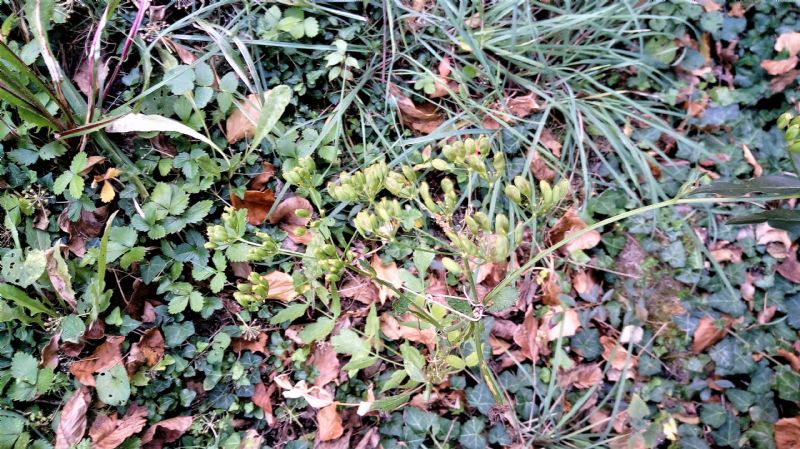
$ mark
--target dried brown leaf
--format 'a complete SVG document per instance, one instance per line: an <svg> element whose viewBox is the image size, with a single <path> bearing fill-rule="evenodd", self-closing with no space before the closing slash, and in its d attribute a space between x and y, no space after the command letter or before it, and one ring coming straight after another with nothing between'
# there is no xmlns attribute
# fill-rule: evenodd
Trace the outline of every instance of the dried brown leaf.
<svg viewBox="0 0 800 449"><path fill-rule="evenodd" d="M800 417L794 417L792 418L784 418L777 421L774 425L774 433L777 449L797 449L800 445Z"/></svg>
<svg viewBox="0 0 800 449"><path fill-rule="evenodd" d="M587 226L576 213L573 209L569 209L564 215L548 233L548 239L551 245L571 237L585 229ZM601 241L601 234L596 230L592 230L576 238L562 247L563 253L570 253L595 247Z"/></svg>
<svg viewBox="0 0 800 449"><path fill-rule="evenodd" d="M92 441L92 449L115 449L120 445L128 438L140 432L146 424L148 411L145 407L133 403L128 409L122 419L118 419L115 413L110 416L98 415L92 425L89 434Z"/></svg>
<svg viewBox="0 0 800 449"><path fill-rule="evenodd" d="M61 412L59 421L56 430L56 434L55 449L67 449L81 441L86 430L87 424L87 419L86 414L91 401L91 395L86 387L81 387L75 392L65 404Z"/></svg>
<svg viewBox="0 0 800 449"><path fill-rule="evenodd" d="M581 326L579 317L577 313L574 309L568 309L564 310L561 306L553 306L542 318L539 332L544 332L547 337L547 341L553 341L561 337L569 337L574 336L577 331Z"/></svg>
<svg viewBox="0 0 800 449"><path fill-rule="evenodd" d="M266 332L260 332L256 338L247 339L245 338L233 338L231 344L231 348L234 352L239 353L246 350L254 353L259 352L266 356L270 356L267 347L269 337Z"/></svg>
<svg viewBox="0 0 800 449"><path fill-rule="evenodd" d="M255 127L261 112L261 100L257 94L250 94L240 107L236 108L229 116L226 122L226 136L229 144L235 143L245 138L252 138L255 133Z"/></svg>
<svg viewBox="0 0 800 449"><path fill-rule="evenodd" d="M124 340L124 336L109 336L106 341L96 348L92 355L84 359L78 361L70 365L69 370L76 378L80 383L86 386L95 386L95 380L93 374L98 372L105 371L117 364L122 362L122 358L120 346Z"/></svg>
<svg viewBox="0 0 800 449"><path fill-rule="evenodd" d="M400 277L400 272L395 262L391 262L390 264L384 264L376 253L371 262L371 267L375 270L377 279L384 282L382 283L375 281L376 286L378 287L380 301L382 305L386 299L390 299L395 296L395 292L388 286L383 284L385 283L389 284L399 289L402 285L402 281Z"/></svg>
<svg viewBox="0 0 800 449"><path fill-rule="evenodd" d="M794 283L800 283L800 263L797 259L797 251L793 248L788 252L787 256L782 263L778 266L776 270L780 275Z"/></svg>
<svg viewBox="0 0 800 449"><path fill-rule="evenodd" d="M726 334L726 327L720 328L716 325L716 320L709 316L705 316L700 319L698 325L693 334L693 339L692 352L699 353L721 340Z"/></svg>
<svg viewBox="0 0 800 449"><path fill-rule="evenodd" d="M189 428L193 422L193 416L180 416L161 421L149 427L140 437L143 449L161 449L165 443L170 443L179 439Z"/></svg>
<svg viewBox="0 0 800 449"><path fill-rule="evenodd" d="M262 277L268 284L268 289L267 298L287 302L291 301L299 295L294 286L294 282L291 275L278 271L273 271Z"/></svg>
<svg viewBox="0 0 800 449"><path fill-rule="evenodd" d="M367 305L377 302L379 299L379 289L373 282L364 278L356 277L347 280L339 290L340 297L352 299Z"/></svg>
<svg viewBox="0 0 800 449"><path fill-rule="evenodd" d="M796 67L798 60L798 56L792 56L788 58L781 60L763 60L760 65L768 74L773 75L782 75L788 73Z"/></svg>
<svg viewBox="0 0 800 449"><path fill-rule="evenodd" d="M593 364L580 364L569 370L561 373L558 377L559 385L565 388L573 386L579 389L586 389L598 384L603 380L603 374L599 364L595 363Z"/></svg>
<svg viewBox="0 0 800 449"><path fill-rule="evenodd" d="M760 177L763 173L763 168L758 162L755 158L752 152L747 145L742 145L743 151L743 155L745 160L753 169L753 173L755 177Z"/></svg>
<svg viewBox="0 0 800 449"><path fill-rule="evenodd" d="M333 403L319 410L317 414L318 434L318 438L322 441L330 441L341 437L344 432L344 430L341 417L337 411L337 407L336 403Z"/></svg>
<svg viewBox="0 0 800 449"><path fill-rule="evenodd" d="M262 191L250 190L246 190L244 194L243 198L239 198L235 193L231 192L231 203L235 210L247 208L247 219L250 224L256 226L263 224L275 200L273 191L269 190Z"/></svg>
<svg viewBox="0 0 800 449"><path fill-rule="evenodd" d="M165 352L165 342L163 336L158 328L151 328L143 333L138 342L133 344L127 357L126 367L129 374L135 373L141 364L144 363L151 367L157 364L161 359Z"/></svg>
<svg viewBox="0 0 800 449"><path fill-rule="evenodd" d="M434 105L428 103L420 105L416 105L409 97L405 96L399 88L393 84L389 84L389 95L393 97L399 112L401 122L405 125L422 134L429 134L435 130L444 120L442 116Z"/></svg>
<svg viewBox="0 0 800 449"><path fill-rule="evenodd" d="M314 382L314 385L322 387L333 381L339 377L340 369L340 363L338 359L337 354L333 347L330 343L320 343L315 349L309 360L309 364L315 367L319 373Z"/></svg>
<svg viewBox="0 0 800 449"><path fill-rule="evenodd" d="M396 340L401 338L431 346L435 343L436 335L434 328L429 325L425 327L419 319L410 314L406 314L399 318L404 321L401 323L387 312L380 315L380 328L385 337L390 340Z"/></svg>

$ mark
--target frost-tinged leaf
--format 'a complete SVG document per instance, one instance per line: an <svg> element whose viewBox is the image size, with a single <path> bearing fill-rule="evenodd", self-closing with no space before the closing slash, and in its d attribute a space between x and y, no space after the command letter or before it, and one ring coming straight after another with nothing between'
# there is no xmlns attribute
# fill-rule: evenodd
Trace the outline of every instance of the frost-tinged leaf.
<svg viewBox="0 0 800 449"><path fill-rule="evenodd" d="M120 406L127 403L131 392L127 372L122 364L116 364L108 370L98 373L95 377L96 387L99 398L106 404L114 406Z"/></svg>

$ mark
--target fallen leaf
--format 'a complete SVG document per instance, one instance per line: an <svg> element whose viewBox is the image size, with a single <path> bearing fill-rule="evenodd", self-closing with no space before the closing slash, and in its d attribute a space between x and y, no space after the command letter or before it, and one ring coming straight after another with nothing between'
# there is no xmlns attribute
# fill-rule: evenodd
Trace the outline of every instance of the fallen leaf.
<svg viewBox="0 0 800 449"><path fill-rule="evenodd" d="M347 280L339 289L339 295L344 298L352 299L367 305L369 305L379 300L379 288L371 281L360 277L356 277Z"/></svg>
<svg viewBox="0 0 800 449"><path fill-rule="evenodd" d="M246 350L254 353L259 352L269 357L267 346L269 339L269 335L265 332L260 332L257 337L248 339L244 338L233 338L231 344L231 350L237 353L240 353Z"/></svg>
<svg viewBox="0 0 800 449"><path fill-rule="evenodd" d="M310 220L313 212L313 208L311 204L307 199L297 196L284 199L270 215L269 220L271 224L280 224L281 229L287 232L287 236L295 243L306 244L310 243L313 237L312 233L307 231L305 227ZM297 210L303 210L307 212L307 217L302 217L297 214ZM303 231L297 232L302 227Z"/></svg>
<svg viewBox="0 0 800 449"><path fill-rule="evenodd" d="M713 0L701 0L701 3L703 7L706 12L713 12L721 10L721 5L717 3Z"/></svg>
<svg viewBox="0 0 800 449"><path fill-rule="evenodd" d="M548 240L550 245L556 244L561 241L569 238L580 232L587 227L573 209L569 209L548 233ZM601 241L601 234L596 230L591 230L578 237L566 244L561 248L562 252L570 254L582 250L593 248Z"/></svg>
<svg viewBox="0 0 800 449"><path fill-rule="evenodd" d="M539 323L532 310L529 310L526 314L522 324L516 328L513 338L515 343L520 347L523 354L535 363L538 359L541 345L539 344L538 335Z"/></svg>
<svg viewBox="0 0 800 449"><path fill-rule="evenodd" d="M315 442L314 449L350 449L350 439L352 434L352 430L348 430L345 434L338 438L330 441L324 441L318 440Z"/></svg>
<svg viewBox="0 0 800 449"><path fill-rule="evenodd" d="M188 136L200 141L208 145L221 154L222 150L212 140L179 121L158 115L152 115L137 113L128 113L115 119L108 124L105 129L107 133L130 133L153 132L174 132Z"/></svg>
<svg viewBox="0 0 800 449"><path fill-rule="evenodd" d="M547 340L552 341L556 340L560 337L569 337L574 336L577 331L581 326L578 314L574 309L568 309L564 310L561 306L553 306L542 318L542 323L539 330L546 332Z"/></svg>
<svg viewBox="0 0 800 449"><path fill-rule="evenodd" d="M98 372L105 371L122 362L122 358L120 346L124 340L124 336L109 336L106 341L96 348L92 355L84 359L77 361L69 366L69 370L76 378L80 383L86 386L95 386L95 380L93 374Z"/></svg>
<svg viewBox="0 0 800 449"><path fill-rule="evenodd" d="M262 279L268 283L268 289L267 298L287 302L291 301L299 295L294 286L294 282L291 275L278 271L273 271L263 276Z"/></svg>
<svg viewBox="0 0 800 449"><path fill-rule="evenodd" d="M126 369L131 376L143 363L150 367L156 365L161 359L165 352L165 342L163 336L158 328L151 328L143 333L139 341L131 346L126 362Z"/></svg>
<svg viewBox="0 0 800 449"><path fill-rule="evenodd" d="M318 438L322 441L330 441L341 437L344 432L344 429L342 425L342 419L337 410L337 405L333 403L319 410L317 414L318 434Z"/></svg>
<svg viewBox="0 0 800 449"><path fill-rule="evenodd" d="M380 440L380 434L377 427L371 427L364 435L355 446L354 449L374 449L378 447Z"/></svg>
<svg viewBox="0 0 800 449"><path fill-rule="evenodd" d="M72 79L81 92L87 97L88 97L92 94L93 86L103 86L109 71L108 60L104 61L96 65L96 78L93 76L92 69L93 64L91 59L87 58L81 64Z"/></svg>
<svg viewBox="0 0 800 449"><path fill-rule="evenodd" d="M800 417L794 417L792 418L784 418L777 421L774 425L774 433L777 449L797 449L800 445Z"/></svg>
<svg viewBox="0 0 800 449"><path fill-rule="evenodd" d="M376 253L371 262L371 267L375 270L377 279L383 281L383 283L374 281L378 289L380 301L382 305L386 300L395 297L395 291L385 284L384 283L391 285L398 289L402 286L402 281L400 277L400 272L395 262L391 262L390 264L384 264Z"/></svg>
<svg viewBox="0 0 800 449"><path fill-rule="evenodd" d="M143 449L161 449L165 443L170 443L179 439L189 428L193 422L193 416L180 416L161 421L149 427L140 437Z"/></svg>
<svg viewBox="0 0 800 449"><path fill-rule="evenodd" d="M789 56L796 56L800 51L800 32L785 32L778 37L775 43L774 48L776 52L780 52L784 51L788 52Z"/></svg>
<svg viewBox="0 0 800 449"><path fill-rule="evenodd" d="M333 381L339 377L340 363L338 359L337 354L333 347L330 343L322 343L317 345L308 362L310 365L315 367L320 374L315 378L314 385L322 387Z"/></svg>
<svg viewBox="0 0 800 449"><path fill-rule="evenodd" d="M601 336L600 341L604 349L603 354L603 358L610 363L611 367L617 370L621 370L626 369L626 363L630 375L631 368L636 365L636 357L631 357L628 362L628 350L623 346L618 344L616 340L607 336Z"/></svg>
<svg viewBox="0 0 800 449"><path fill-rule="evenodd" d="M123 171L113 167L109 167L104 174L100 175L94 176L91 186L94 190L102 182L102 186L100 196L102 202L107 203L113 200L116 195L115 189L110 181L117 178Z"/></svg>
<svg viewBox="0 0 800 449"><path fill-rule="evenodd" d="M762 223L756 226L755 235L757 244L764 245L771 243L780 243L787 249L792 246L792 241L788 234L788 232L784 230L771 227L766 223Z"/></svg>
<svg viewBox="0 0 800 449"><path fill-rule="evenodd" d="M269 427L273 427L275 424L275 419L273 413L272 401L271 400L272 395L276 389L276 384L271 384L268 388L264 383L255 384L254 392L252 398L253 403L264 411L264 419L267 423Z"/></svg>
<svg viewBox="0 0 800 449"><path fill-rule="evenodd" d="M551 131L546 127L542 132L540 136L540 142L544 147L548 149L552 152L554 156L559 157L561 156L562 143L558 141Z"/></svg>
<svg viewBox="0 0 800 449"><path fill-rule="evenodd" d="M252 225L259 226L265 222L268 213L272 207L275 200L273 191L269 190L262 191L246 190L244 194L243 198L239 198L235 193L231 192L231 203L235 210L247 208L247 221Z"/></svg>
<svg viewBox="0 0 800 449"><path fill-rule="evenodd" d="M268 162L263 162L262 165L263 171L250 180L249 186L251 190L264 190L265 187L268 181L272 179L275 175L276 171L274 165Z"/></svg>
<svg viewBox="0 0 800 449"><path fill-rule="evenodd" d="M108 416L102 415L98 415L92 425L89 434L92 441L92 449L115 449L120 445L128 438L140 432L146 424L148 411L145 407L133 403L128 409L122 419L118 419L116 414Z"/></svg>
<svg viewBox="0 0 800 449"><path fill-rule="evenodd" d="M47 345L42 348L41 353L40 368L50 368L55 369L59 363L59 343L61 334L56 332L50 339Z"/></svg>
<svg viewBox="0 0 800 449"><path fill-rule="evenodd" d="M482 121L482 126L487 129L499 129L501 125L498 119L510 124L528 116L533 112L541 109L541 105L537 102L538 97L532 92L527 95L509 98L504 101L499 102L492 106L493 114L487 114Z"/></svg>
<svg viewBox="0 0 800 449"><path fill-rule="evenodd" d="M620 335L619 341L624 344L631 343L636 344L640 343L644 336L644 330L642 327L633 325L626 325L623 329Z"/></svg>
<svg viewBox="0 0 800 449"><path fill-rule="evenodd" d="M726 328L719 328L716 324L716 320L709 316L705 316L699 319L698 325L693 334L692 352L699 353L721 340L726 334Z"/></svg>
<svg viewBox="0 0 800 449"><path fill-rule="evenodd" d="M777 354L787 360L794 371L800 373L800 356L794 353L788 351L782 348L778 348Z"/></svg>
<svg viewBox="0 0 800 449"><path fill-rule="evenodd" d="M90 212L82 208L78 220L74 222L70 221L69 216L69 208L65 208L59 216L57 221L61 230L68 233L70 237L68 243L71 252L80 258L86 254L85 241L98 237L103 228L108 215L107 205Z"/></svg>
<svg viewBox="0 0 800 449"><path fill-rule="evenodd" d="M557 173L549 167L543 159L539 155L538 151L534 151L530 163L529 168L534 177L539 180L543 180L549 182L555 179Z"/></svg>
<svg viewBox="0 0 800 449"><path fill-rule="evenodd" d="M569 370L561 373L558 377L559 384L562 388L566 388L573 386L579 389L587 389L600 383L603 379L603 374L599 364L595 363L593 364L580 364Z"/></svg>
<svg viewBox="0 0 800 449"><path fill-rule="evenodd" d="M544 276L542 283L542 302L547 305L558 306L561 304L561 289L559 283L559 274L549 269Z"/></svg>
<svg viewBox="0 0 800 449"><path fill-rule="evenodd" d="M83 437L87 426L87 419L86 414L91 401L91 395L86 387L82 387L76 390L61 410L60 418L56 430L56 434L55 449L67 449L79 443Z"/></svg>
<svg viewBox="0 0 800 449"><path fill-rule="evenodd" d="M752 152L747 145L742 145L743 151L743 155L745 160L753 169L753 174L756 178L762 176L763 172L763 168L758 162L755 158Z"/></svg>
<svg viewBox="0 0 800 449"><path fill-rule="evenodd" d="M737 2L732 4L728 13L731 17L738 17L740 18L745 16L746 11L742 3L743 2Z"/></svg>
<svg viewBox="0 0 800 449"><path fill-rule="evenodd" d="M771 92L775 94L782 92L788 87L794 83L796 79L800 76L800 70L795 69L788 72L784 74L771 79L769 84Z"/></svg>
<svg viewBox="0 0 800 449"><path fill-rule="evenodd" d="M309 387L304 379L293 385L289 379L288 374L283 374L275 377L274 381L283 391L284 398L304 398L311 407L320 409L332 404L334 399L333 394L323 388L316 386Z"/></svg>
<svg viewBox="0 0 800 449"><path fill-rule="evenodd" d="M785 74L789 72L794 69L797 64L798 60L798 56L792 56L788 58L783 60L763 60L760 65L768 74L773 75L780 75Z"/></svg>
<svg viewBox="0 0 800 449"><path fill-rule="evenodd" d="M795 248L791 248L783 262L779 265L776 270L781 276L794 283L800 283L800 264L797 259L797 252Z"/></svg>
<svg viewBox="0 0 800 449"><path fill-rule="evenodd" d="M773 305L766 307L761 311L760 311L757 317L758 324L767 324L772 320L774 316L777 311L777 305Z"/></svg>
<svg viewBox="0 0 800 449"><path fill-rule="evenodd" d="M427 103L420 105L416 105L409 97L405 96L396 85L389 83L389 95L393 98L399 113L401 123L422 134L430 134L443 123L444 119L433 104Z"/></svg>
<svg viewBox="0 0 800 449"><path fill-rule="evenodd" d="M255 134L255 127L260 115L262 106L261 100L257 94L250 94L242 103L240 107L236 108L229 116L226 122L226 136L229 144L235 143L245 138L252 138Z"/></svg>
<svg viewBox="0 0 800 449"><path fill-rule="evenodd" d="M57 243L56 245L45 252L46 262L46 270L49 278L58 297L71 306L73 310L77 310L77 303L70 276L67 265L61 254L61 249L62 245Z"/></svg>
<svg viewBox="0 0 800 449"><path fill-rule="evenodd" d="M386 338L393 341L401 338L407 340L424 344L431 347L435 342L436 338L436 333L434 328L430 326L424 327L419 319L410 314L406 314L400 317L402 324L389 313L385 312L380 317L380 329Z"/></svg>

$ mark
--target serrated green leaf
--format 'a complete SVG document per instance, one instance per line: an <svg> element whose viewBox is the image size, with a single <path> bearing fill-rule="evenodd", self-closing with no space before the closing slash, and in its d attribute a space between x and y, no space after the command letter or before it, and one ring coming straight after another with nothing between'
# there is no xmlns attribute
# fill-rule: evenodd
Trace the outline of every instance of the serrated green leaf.
<svg viewBox="0 0 800 449"><path fill-rule="evenodd" d="M309 306L308 304L304 303L298 303L296 304L292 304L281 310L275 315L270 319L270 324L274 325L283 323L287 322L291 322L300 317L304 315Z"/></svg>
<svg viewBox="0 0 800 449"><path fill-rule="evenodd" d="M304 344L309 344L315 341L322 340L328 336L332 331L335 324L334 320L326 317L318 319L315 323L308 324L303 330L298 333L298 336Z"/></svg>
<svg viewBox="0 0 800 449"><path fill-rule="evenodd" d="M411 380L418 382L426 382L426 378L423 370L425 366L425 360L421 353L417 349L405 342L400 347L401 353L403 357L404 367L406 372Z"/></svg>
<svg viewBox="0 0 800 449"><path fill-rule="evenodd" d="M492 304L488 308L491 312L498 313L506 310L513 306L519 298L519 293L515 286L507 286L495 294L492 300Z"/></svg>
<svg viewBox="0 0 800 449"><path fill-rule="evenodd" d="M362 358L368 356L370 352L370 345L355 332L350 329L345 328L340 330L339 334L331 338L331 342L337 353L348 354L353 356L353 358Z"/></svg>
<svg viewBox="0 0 800 449"><path fill-rule="evenodd" d="M15 352L12 358L10 367L11 373L15 380L32 384L36 384L38 373L38 360L32 355L22 352Z"/></svg>

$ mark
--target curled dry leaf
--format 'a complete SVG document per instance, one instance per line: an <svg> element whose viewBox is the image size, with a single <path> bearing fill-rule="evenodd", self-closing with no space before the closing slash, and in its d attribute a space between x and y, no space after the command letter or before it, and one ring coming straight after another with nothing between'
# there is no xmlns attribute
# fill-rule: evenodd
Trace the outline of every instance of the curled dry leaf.
<svg viewBox="0 0 800 449"><path fill-rule="evenodd" d="M742 145L744 159L753 169L753 174L755 177L759 177L763 175L763 168L758 162L752 152L747 145Z"/></svg>
<svg viewBox="0 0 800 449"><path fill-rule="evenodd" d="M258 226L264 223L269 212L273 205L275 200L273 191L269 190L262 191L250 190L246 190L242 199L238 197L235 193L231 192L231 203L234 209L238 209L247 208L247 220L251 225Z"/></svg>
<svg viewBox="0 0 800 449"><path fill-rule="evenodd" d="M797 252L795 248L791 248L783 262L778 266L776 270L781 276L794 283L800 283L800 263L797 259Z"/></svg>
<svg viewBox="0 0 800 449"><path fill-rule="evenodd" d="M120 445L128 438L140 432L146 424L148 411L145 407L133 403L128 409L122 419L118 419L116 414L108 416L98 414L89 431L89 435L92 441L92 449L115 449Z"/></svg>
<svg viewBox="0 0 800 449"><path fill-rule="evenodd" d="M603 380L603 374L599 364L595 363L593 364L584 364L578 365L568 371L562 372L558 378L559 385L565 388L573 386L579 389L586 389L598 384Z"/></svg>
<svg viewBox="0 0 800 449"><path fill-rule="evenodd" d="M510 125L520 119L525 118L535 111L541 110L541 106L537 101L538 97L532 92L526 95L509 98L504 101L499 102L492 107L493 115L487 115L483 120L482 124L485 129L499 129L502 125L496 120L499 119Z"/></svg>
<svg viewBox="0 0 800 449"><path fill-rule="evenodd" d="M548 239L551 245L574 236L587 227L587 226L575 212L573 209L569 209L564 215L548 233ZM589 249L594 247L601 241L601 234L596 230L586 232L562 247L562 252L567 253L573 253L577 251Z"/></svg>
<svg viewBox="0 0 800 449"><path fill-rule="evenodd" d="M95 386L95 380L93 374L98 372L105 371L122 362L122 358L120 346L124 340L124 336L109 336L104 343L97 347L91 355L70 365L69 370L76 378L80 383L86 386Z"/></svg>
<svg viewBox="0 0 800 449"><path fill-rule="evenodd" d="M77 304L74 290L73 290L70 276L67 265L61 254L61 249L62 245L58 244L45 252L46 262L46 270L49 278L58 297L71 306L73 310L77 310Z"/></svg>
<svg viewBox="0 0 800 449"><path fill-rule="evenodd" d="M396 85L389 83L389 95L393 98L398 109L401 123L422 134L429 134L445 121L434 105L428 103L421 105L416 105L409 97L405 96Z"/></svg>
<svg viewBox="0 0 800 449"><path fill-rule="evenodd" d="M246 431L244 436L241 442L238 447L238 449L262 449L264 437L258 433L256 429L251 428Z"/></svg>
<svg viewBox="0 0 800 449"><path fill-rule="evenodd" d="M282 375L276 376L274 380L275 384L283 390L283 396L287 398L304 398L311 407L319 409L332 404L334 399L333 394L322 388L317 386L313 386L309 387L306 382L302 380L293 385L287 373Z"/></svg>
<svg viewBox="0 0 800 449"><path fill-rule="evenodd" d="M86 414L91 401L91 395L86 387L81 387L75 392L65 404L61 412L59 421L56 430L56 434L55 449L67 449L80 442L86 430L87 424L87 419Z"/></svg>
<svg viewBox="0 0 800 449"><path fill-rule="evenodd" d="M276 422L274 417L271 399L272 395L276 389L276 384L271 384L268 388L264 383L260 383L255 386L252 399L253 403L264 411L264 418L269 427L273 427Z"/></svg>
<svg viewBox="0 0 800 449"><path fill-rule="evenodd" d="M395 262L391 262L390 264L384 264L376 253L371 262L371 267L375 270L377 279L384 282L374 281L378 289L380 301L382 305L386 299L392 299L395 295L393 289L384 284L389 284L398 289L402 286L402 281L400 277L400 272Z"/></svg>
<svg viewBox="0 0 800 449"><path fill-rule="evenodd" d="M340 370L340 363L338 359L337 354L333 347L330 343L322 343L317 345L308 363L315 367L319 373L314 382L315 385L320 387L324 386L338 378Z"/></svg>
<svg viewBox="0 0 800 449"><path fill-rule="evenodd" d="M160 361L164 354L165 350L165 342L163 336L158 328L151 328L143 333L138 342L132 345L126 361L126 368L129 374L133 374L143 363L150 367L154 366Z"/></svg>
<svg viewBox="0 0 800 449"><path fill-rule="evenodd" d="M252 138L255 134L255 127L260 115L262 106L261 100L257 94L250 94L242 104L231 113L226 122L226 136L229 144L235 143L245 138Z"/></svg>
<svg viewBox="0 0 800 449"><path fill-rule="evenodd" d="M57 333L51 337L47 345L43 347L41 353L40 368L50 368L55 369L59 363L59 344L61 333Z"/></svg>
<svg viewBox="0 0 800 449"><path fill-rule="evenodd" d="M278 271L274 271L263 276L263 280L267 281L268 285L268 291L267 298L287 302L291 301L299 295L294 286L294 283L291 275Z"/></svg>
<svg viewBox="0 0 800 449"><path fill-rule="evenodd" d="M317 414L318 434L318 438L322 441L330 441L341 437L344 432L344 430L341 417L337 411L337 405L333 403L319 410Z"/></svg>
<svg viewBox="0 0 800 449"><path fill-rule="evenodd" d="M553 341L561 337L569 337L574 336L577 331L581 326L578 314L574 309L568 309L564 310L561 306L554 306L543 316L540 330L546 333L548 341Z"/></svg>
<svg viewBox="0 0 800 449"><path fill-rule="evenodd" d="M161 421L149 427L141 436L140 440L144 449L161 449L165 443L170 443L179 439L189 428L193 422L193 417L189 416L180 416Z"/></svg>
<svg viewBox="0 0 800 449"><path fill-rule="evenodd" d="M544 160L540 156L538 151L534 151L531 160L529 167L532 174L536 179L550 182L556 178L556 172L550 168Z"/></svg>
<svg viewBox="0 0 800 449"><path fill-rule="evenodd" d="M698 325L694 332L693 337L692 352L699 353L710 347L722 339L726 334L726 327L720 328L716 325L716 320L708 316L700 318Z"/></svg>
<svg viewBox="0 0 800 449"><path fill-rule="evenodd" d="M784 418L777 421L774 425L774 435L777 449L795 449L800 447L800 417L794 417L792 418Z"/></svg>
<svg viewBox="0 0 800 449"><path fill-rule="evenodd" d="M556 306L561 305L561 298L560 300L561 291L559 283L559 273L548 269L541 282L542 292L542 302L547 305Z"/></svg>
<svg viewBox="0 0 800 449"><path fill-rule="evenodd" d="M424 326L422 322L417 318L410 314L406 314L399 318L404 321L401 323L393 316L390 313L386 312L380 316L380 329L386 338L393 341L401 338L407 340L431 346L435 343L436 335L434 328L430 326Z"/></svg>
<svg viewBox="0 0 800 449"><path fill-rule="evenodd" d="M792 352L790 352L782 348L778 348L777 354L787 360L794 371L800 373L800 356Z"/></svg>
<svg viewBox="0 0 800 449"><path fill-rule="evenodd" d="M773 75L782 75L787 73L794 69L798 62L798 56L792 56L788 58L783 60L763 60L760 65L768 74Z"/></svg>
<svg viewBox="0 0 800 449"><path fill-rule="evenodd" d="M310 220L313 212L313 208L311 204L307 199L297 196L284 199L269 216L269 224L280 224L281 229L287 232L287 236L295 243L305 244L309 244L314 235L310 232L297 232L301 227L303 230ZM297 210L303 210L307 211L308 217L302 217L297 215Z"/></svg>

